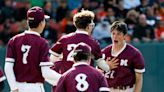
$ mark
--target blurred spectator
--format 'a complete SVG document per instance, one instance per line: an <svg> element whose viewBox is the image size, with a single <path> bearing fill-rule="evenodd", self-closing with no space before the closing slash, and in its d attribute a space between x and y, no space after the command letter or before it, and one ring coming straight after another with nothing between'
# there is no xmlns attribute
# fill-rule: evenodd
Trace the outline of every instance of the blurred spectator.
<svg viewBox="0 0 164 92"><path fill-rule="evenodd" d="M136 11L140 13L141 14L145 13L144 14L146 13L146 8L150 6L149 4L149 0L141 0L141 4L137 7L136 6Z"/></svg>
<svg viewBox="0 0 164 92"><path fill-rule="evenodd" d="M109 21L110 25L112 23L117 19L115 15L115 10L114 12L113 8L109 7L107 11L107 14L105 18Z"/></svg>
<svg viewBox="0 0 164 92"><path fill-rule="evenodd" d="M162 20L160 20L157 24L156 31L155 29L156 35L156 37L158 41L160 41L164 42L164 21Z"/></svg>
<svg viewBox="0 0 164 92"><path fill-rule="evenodd" d="M124 9L128 10L133 9L140 5L140 3L141 5L140 0L123 0L123 3Z"/></svg>
<svg viewBox="0 0 164 92"><path fill-rule="evenodd" d="M0 21L0 24L5 22L6 20L10 20L15 21L16 15L17 15L15 10L12 6L13 3L12 0L5 0L5 5L6 6L2 7L1 11L0 15L1 13L0 17L1 15L0 19L1 17Z"/></svg>
<svg viewBox="0 0 164 92"><path fill-rule="evenodd" d="M77 8L76 8L73 10L72 11L73 14L77 14L76 13L81 11L82 9L85 10L90 10L90 5L89 0L81 0L81 6Z"/></svg>
<svg viewBox="0 0 164 92"><path fill-rule="evenodd" d="M107 10L106 12L103 4L101 4L99 8L98 8L96 12L96 16L95 16L97 21L95 22L100 22L102 18L104 18L107 14Z"/></svg>
<svg viewBox="0 0 164 92"><path fill-rule="evenodd" d="M138 24L134 30L133 37L134 37L133 41L136 42L141 42L139 41L144 42L150 42L154 40L155 39L155 35L153 27L147 24L147 20L145 15L144 14L140 14L142 15L139 15Z"/></svg>
<svg viewBox="0 0 164 92"><path fill-rule="evenodd" d="M100 1L98 0L90 0L90 10L95 11L100 7Z"/></svg>
<svg viewBox="0 0 164 92"><path fill-rule="evenodd" d="M60 23L61 25L61 29L62 33L68 34L69 33L77 31L76 30L75 26L73 24L73 14L68 11L66 15L68 15L64 18L63 19Z"/></svg>
<svg viewBox="0 0 164 92"><path fill-rule="evenodd" d="M131 42L133 36L134 28L136 27L137 23L138 13L133 9L134 10L130 10L127 14L126 18L125 19L125 23L127 24L128 30L128 34L127 32L128 36L128 42Z"/></svg>
<svg viewBox="0 0 164 92"><path fill-rule="evenodd" d="M52 15L54 15L52 9L52 5L50 1L45 1L44 4L44 8L43 8L46 15L50 16L51 20L52 19L56 18Z"/></svg>
<svg viewBox="0 0 164 92"><path fill-rule="evenodd" d="M101 22L96 25L92 33L93 38L94 38L100 42L100 47L102 48L106 46L111 43L111 38L110 29L110 25L108 21L104 19L102 20L101 21Z"/></svg>
<svg viewBox="0 0 164 92"><path fill-rule="evenodd" d="M98 25L100 25L102 21L101 20L105 18L109 21L109 24L115 21L116 20L121 20L126 22L128 26L128 35L126 39L126 41L131 42L132 38L134 38L136 38L136 32L134 36L134 37L133 36L134 28L137 29L140 24L138 24L137 19L138 14L134 13L134 9L138 11L139 13L144 14L146 15L146 19L147 25L148 25L152 26L148 29L152 29L156 27L157 21L160 21L157 27L156 32L158 32L158 37L156 38L160 39L159 33L160 35L162 31L157 31L158 30L162 30L164 29L160 27L161 21L164 21L164 9L161 4L162 0L38 0L0 0L0 44L1 46L5 46L8 41L8 39L18 33L22 32L27 29L26 23L25 18L26 20L26 13L29 8L34 5L41 6L44 8L45 14L49 15L51 17L51 21L47 21L50 25L46 27L45 32L42 36L53 42L54 41L55 43L54 39L58 39L61 35L76 31L72 21L72 15L82 10L82 9L86 10L90 10L94 11L95 15L95 19L94 22L98 24L97 25L95 29L97 29ZM48 35L46 35L52 32L49 30L55 30L56 34L55 37ZM150 1L151 3L152 6L150 6ZM140 36L144 35L146 34L140 34L142 35Z"/></svg>
<svg viewBox="0 0 164 92"><path fill-rule="evenodd" d="M157 21L154 15L154 9L151 7L147 7L145 13L147 17L147 23L152 26L155 27L156 21Z"/></svg>
<svg viewBox="0 0 164 92"><path fill-rule="evenodd" d="M61 0L59 6L56 11L56 22L59 22L66 16L67 12L68 10L69 12L69 7L67 5L67 1L65 0Z"/></svg>
<svg viewBox="0 0 164 92"><path fill-rule="evenodd" d="M105 10L106 10L110 7L112 7L113 8L117 6L116 4L116 0L104 0L104 2L103 2Z"/></svg>
<svg viewBox="0 0 164 92"><path fill-rule="evenodd" d="M122 19L126 17L126 13L128 12L124 9L123 2L123 0L120 0L116 3L118 3L117 6L118 7L114 9L116 13L116 16L120 19Z"/></svg>
<svg viewBox="0 0 164 92"><path fill-rule="evenodd" d="M153 4L154 12L154 16L155 16L157 20L164 20L164 8L160 5L161 4L157 2Z"/></svg>
<svg viewBox="0 0 164 92"><path fill-rule="evenodd" d="M51 47L52 43L55 43L57 40L58 35L58 31L55 29L51 27L50 22L47 22L46 26L45 27L45 28L41 34L41 36L48 40Z"/></svg>
<svg viewBox="0 0 164 92"><path fill-rule="evenodd" d="M82 0L68 0L68 6L70 9L71 10L75 9L76 8L80 7L81 3Z"/></svg>
<svg viewBox="0 0 164 92"><path fill-rule="evenodd" d="M22 7L18 8L17 8L16 12L17 10L17 14L16 19L17 21L21 21L26 19L26 14L27 10L31 7L31 4L29 0L25 0L24 2L20 2L22 3Z"/></svg>

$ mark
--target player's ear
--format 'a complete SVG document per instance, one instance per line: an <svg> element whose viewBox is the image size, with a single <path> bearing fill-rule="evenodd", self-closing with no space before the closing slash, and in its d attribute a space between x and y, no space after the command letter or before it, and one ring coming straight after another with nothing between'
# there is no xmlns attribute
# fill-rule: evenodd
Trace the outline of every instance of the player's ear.
<svg viewBox="0 0 164 92"><path fill-rule="evenodd" d="M89 30L90 28L90 26L88 24L86 27L86 30Z"/></svg>

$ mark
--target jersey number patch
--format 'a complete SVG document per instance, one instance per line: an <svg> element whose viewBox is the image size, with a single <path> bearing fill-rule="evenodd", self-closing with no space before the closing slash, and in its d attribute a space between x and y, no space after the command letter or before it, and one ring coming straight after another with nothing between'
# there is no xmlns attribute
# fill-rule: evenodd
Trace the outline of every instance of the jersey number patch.
<svg viewBox="0 0 164 92"><path fill-rule="evenodd" d="M67 61L73 61L74 60L72 56L73 54L73 49L78 45L76 44L68 44L67 49L69 51L70 51L67 57Z"/></svg>
<svg viewBox="0 0 164 92"><path fill-rule="evenodd" d="M23 64L27 64L27 57L29 53L31 46L27 45L22 45L21 50L23 53L23 60L22 58Z"/></svg>
<svg viewBox="0 0 164 92"><path fill-rule="evenodd" d="M75 78L75 79L77 82L77 83L76 87L78 91L86 91L88 89L89 85L87 81L86 80L87 76L85 74L82 73L78 74Z"/></svg>

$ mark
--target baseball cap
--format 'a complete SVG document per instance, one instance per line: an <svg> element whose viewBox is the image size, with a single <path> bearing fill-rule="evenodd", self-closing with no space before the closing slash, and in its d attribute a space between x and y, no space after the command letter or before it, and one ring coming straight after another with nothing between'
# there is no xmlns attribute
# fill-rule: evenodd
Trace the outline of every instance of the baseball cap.
<svg viewBox="0 0 164 92"><path fill-rule="evenodd" d="M91 54L91 47L88 45L82 42L78 44L77 45L74 50L74 55L76 55L78 53L82 53Z"/></svg>
<svg viewBox="0 0 164 92"><path fill-rule="evenodd" d="M47 19L51 17L49 16L44 14L44 11L41 7L35 6L31 8L27 11L27 20L40 22L41 21L45 19Z"/></svg>

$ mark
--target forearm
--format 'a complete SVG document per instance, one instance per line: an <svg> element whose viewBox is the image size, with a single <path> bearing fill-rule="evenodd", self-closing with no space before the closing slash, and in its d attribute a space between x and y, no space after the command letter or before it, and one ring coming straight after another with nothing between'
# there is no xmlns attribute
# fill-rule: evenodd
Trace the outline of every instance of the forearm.
<svg viewBox="0 0 164 92"><path fill-rule="evenodd" d="M104 59L100 58L101 59L96 60L96 62L99 68L100 68L106 72L110 72L110 67L109 66Z"/></svg>
<svg viewBox="0 0 164 92"><path fill-rule="evenodd" d="M62 57L62 54L60 54L56 53L51 50L49 52L51 53L50 57L50 61L53 62L60 61Z"/></svg>
<svg viewBox="0 0 164 92"><path fill-rule="evenodd" d="M143 80L142 74L137 74L136 79L135 87L134 92L141 92L142 88Z"/></svg>
<svg viewBox="0 0 164 92"><path fill-rule="evenodd" d="M56 72L57 71L52 70L47 66L43 66L41 67L42 73L43 78L44 77L47 82L54 86L55 85L56 85L61 76L62 75Z"/></svg>
<svg viewBox="0 0 164 92"><path fill-rule="evenodd" d="M13 90L17 89L16 81L15 76L13 69L14 63L6 62L5 64L5 68L4 68L7 80L11 90Z"/></svg>

